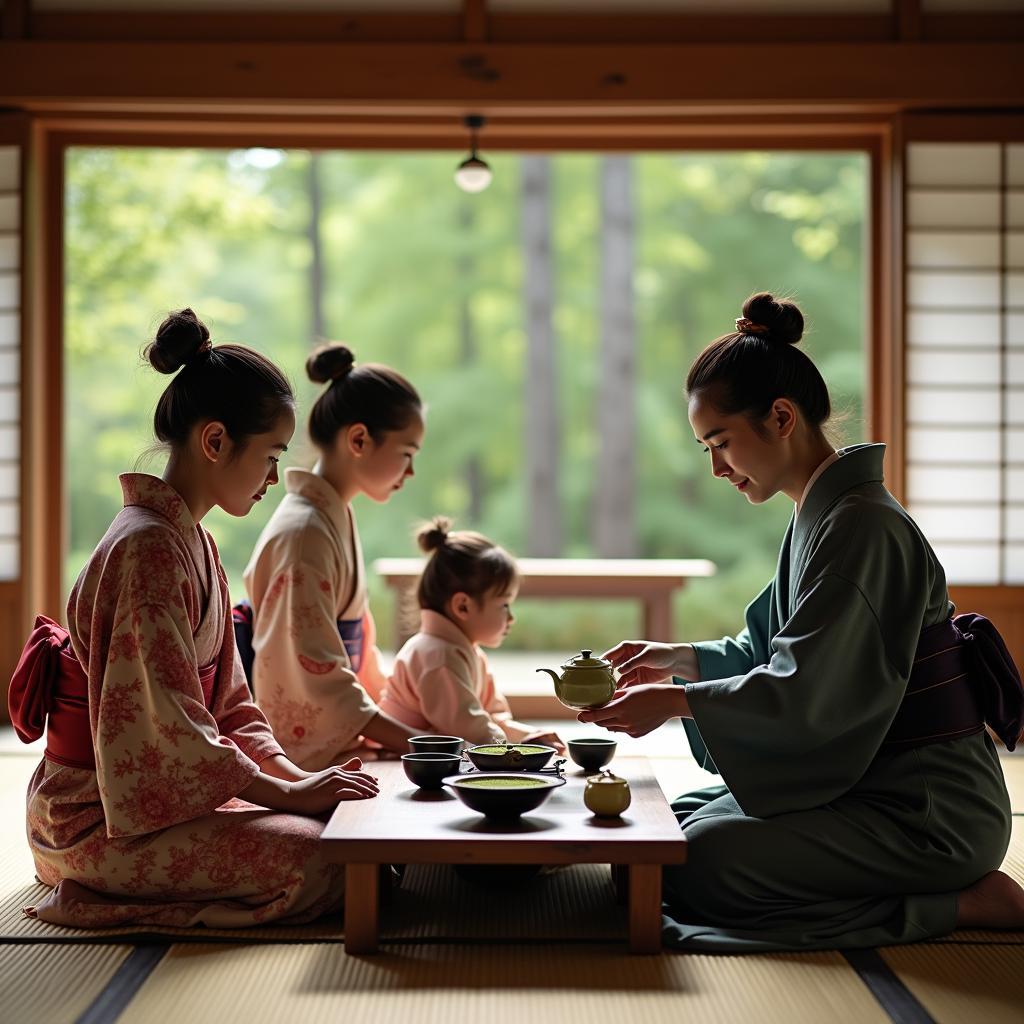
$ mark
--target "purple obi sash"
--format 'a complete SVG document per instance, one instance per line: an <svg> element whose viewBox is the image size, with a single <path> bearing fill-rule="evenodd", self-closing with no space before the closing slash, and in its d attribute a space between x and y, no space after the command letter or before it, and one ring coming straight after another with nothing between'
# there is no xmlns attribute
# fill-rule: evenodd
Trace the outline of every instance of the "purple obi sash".
<svg viewBox="0 0 1024 1024"><path fill-rule="evenodd" d="M358 673L362 666L364 651L364 642L365 630L364 617L356 619L338 619L336 623L339 633L349 659L353 672Z"/></svg>
<svg viewBox="0 0 1024 1024"><path fill-rule="evenodd" d="M252 644L254 632L253 608L249 600L244 600L232 607L232 617L237 649L251 690L254 658L254 650ZM336 625L352 669L356 674L361 670L364 653L365 618L357 619L337 619Z"/></svg>
<svg viewBox="0 0 1024 1024"><path fill-rule="evenodd" d="M904 697L883 744L885 750L908 749L979 733L987 723L1010 751L1014 749L1024 729L1024 690L1019 673L999 633L988 618L966 612L922 631Z"/></svg>

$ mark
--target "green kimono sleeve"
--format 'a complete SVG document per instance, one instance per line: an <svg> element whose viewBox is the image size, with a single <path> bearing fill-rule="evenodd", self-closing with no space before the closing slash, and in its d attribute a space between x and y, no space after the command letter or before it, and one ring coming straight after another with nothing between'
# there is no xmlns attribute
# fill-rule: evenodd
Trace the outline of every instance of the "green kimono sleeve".
<svg viewBox="0 0 1024 1024"><path fill-rule="evenodd" d="M762 591L745 609L745 627L735 638L725 637L719 640L697 642L692 645L697 655L701 681L710 680L745 674L760 664L767 662L770 651L769 618L774 586L773 580Z"/></svg>
<svg viewBox="0 0 1024 1024"><path fill-rule="evenodd" d="M724 679L686 684L686 690L696 729L737 802L748 816L766 817L825 805L854 787L874 758L902 699L907 679L889 662L880 625L870 604L857 584L836 573L820 576L805 592L793 613L775 637L771 659L744 674Z"/></svg>
<svg viewBox="0 0 1024 1024"><path fill-rule="evenodd" d="M745 674L757 665L767 663L770 652L769 618L774 589L773 580L763 590L745 609L745 627L735 638L725 637L720 640L697 642L692 644L697 656L701 680L716 679ZM692 755L698 764L712 774L721 774L707 749L698 727L692 719L682 719ZM687 681L679 677L673 677L673 683L686 686Z"/></svg>

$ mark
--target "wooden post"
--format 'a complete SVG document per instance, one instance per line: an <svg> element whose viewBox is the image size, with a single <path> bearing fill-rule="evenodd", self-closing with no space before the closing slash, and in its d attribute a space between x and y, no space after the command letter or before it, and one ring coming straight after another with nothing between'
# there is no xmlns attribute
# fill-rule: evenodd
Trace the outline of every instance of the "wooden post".
<svg viewBox="0 0 1024 1024"><path fill-rule="evenodd" d="M487 19L486 0L463 0L461 16L463 40L468 43L480 43L486 41L487 31Z"/></svg>
<svg viewBox="0 0 1024 1024"><path fill-rule="evenodd" d="M345 885L344 932L346 952L352 954L370 954L378 951L379 905L379 864L348 863L346 867Z"/></svg>
<svg viewBox="0 0 1024 1024"><path fill-rule="evenodd" d="M649 593L643 600L643 639L662 642L672 642L673 627L671 609L672 597L671 592L665 591Z"/></svg>
<svg viewBox="0 0 1024 1024"><path fill-rule="evenodd" d="M629 867L629 947L633 954L658 954L661 949L661 917L662 869L660 865L634 864Z"/></svg>

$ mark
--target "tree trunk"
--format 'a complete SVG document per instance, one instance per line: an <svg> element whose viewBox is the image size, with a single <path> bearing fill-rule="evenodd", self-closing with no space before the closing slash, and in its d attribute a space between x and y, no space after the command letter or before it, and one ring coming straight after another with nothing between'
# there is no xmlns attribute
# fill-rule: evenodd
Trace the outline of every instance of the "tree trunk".
<svg viewBox="0 0 1024 1024"><path fill-rule="evenodd" d="M601 158L601 337L600 380L597 400L598 460L592 522L593 542L601 557L630 557L636 553L636 534L633 503L635 442L635 333L633 280L634 260L634 226L630 156L613 156Z"/></svg>
<svg viewBox="0 0 1024 1024"><path fill-rule="evenodd" d="M476 362L476 338L469 293L476 276L476 265L474 243L475 220L471 197L465 196L460 199L458 209L458 227L461 245L456 263L460 290L458 321L460 344L460 357L464 365L469 366ZM466 461L465 472L469 498L468 505L468 525L476 525L481 521L483 509L483 478L480 457L474 454Z"/></svg>
<svg viewBox="0 0 1024 1024"><path fill-rule="evenodd" d="M559 491L559 463L560 429L558 410L557 363L553 332L553 275L550 228L550 159L545 156L524 156L521 161L522 175L521 223L525 266L524 279L527 337L527 357L524 406L527 474L527 549L530 555L552 557L560 555L562 542Z"/></svg>
<svg viewBox="0 0 1024 1024"><path fill-rule="evenodd" d="M326 331L323 304L323 284L324 276L322 243L320 229L320 221L322 205L322 191L320 173L320 154L311 151L308 166L307 187L310 211L308 229L311 257L309 274L311 315L310 320L313 343L320 344L326 337Z"/></svg>

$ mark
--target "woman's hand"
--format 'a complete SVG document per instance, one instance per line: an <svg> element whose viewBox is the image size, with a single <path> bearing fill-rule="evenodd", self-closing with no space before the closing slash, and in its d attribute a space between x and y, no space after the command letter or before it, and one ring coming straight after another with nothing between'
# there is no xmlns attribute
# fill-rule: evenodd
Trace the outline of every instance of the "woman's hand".
<svg viewBox="0 0 1024 1024"><path fill-rule="evenodd" d="M624 641L603 655L620 673L618 685L622 689L642 684L659 683L677 676L695 682L699 677L696 653L691 644L672 644L644 641Z"/></svg>
<svg viewBox="0 0 1024 1024"><path fill-rule="evenodd" d="M333 766L317 773L312 773L308 778L289 784L289 809L311 816L331 810L341 801L375 797L379 791L378 781L372 776L361 771L362 763L359 758L352 758L340 766Z"/></svg>
<svg viewBox="0 0 1024 1024"><path fill-rule="evenodd" d="M619 689L609 703L600 708L579 712L578 721L595 724L613 732L623 732L633 737L644 736L672 718L691 717L684 687L671 684L636 684L626 689Z"/></svg>

